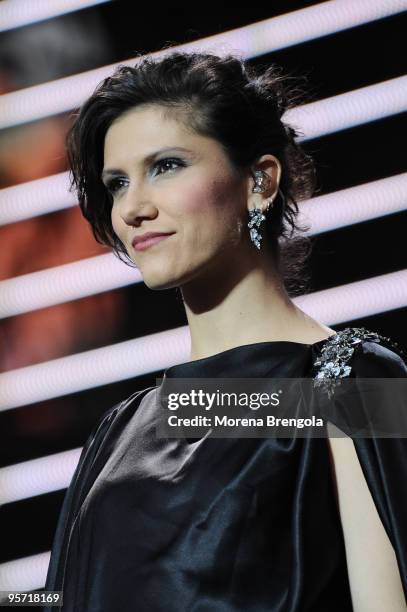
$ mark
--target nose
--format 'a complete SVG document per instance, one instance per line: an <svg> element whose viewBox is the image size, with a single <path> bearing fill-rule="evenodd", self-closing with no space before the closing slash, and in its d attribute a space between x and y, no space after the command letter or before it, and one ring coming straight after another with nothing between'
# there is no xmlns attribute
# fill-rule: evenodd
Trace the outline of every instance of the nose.
<svg viewBox="0 0 407 612"><path fill-rule="evenodd" d="M143 219L154 219L157 215L157 207L153 204L149 198L146 190L142 191L140 187L132 186L134 187L129 187L125 195L120 200L119 209L120 207L119 213L124 223L130 226L139 226Z"/></svg>

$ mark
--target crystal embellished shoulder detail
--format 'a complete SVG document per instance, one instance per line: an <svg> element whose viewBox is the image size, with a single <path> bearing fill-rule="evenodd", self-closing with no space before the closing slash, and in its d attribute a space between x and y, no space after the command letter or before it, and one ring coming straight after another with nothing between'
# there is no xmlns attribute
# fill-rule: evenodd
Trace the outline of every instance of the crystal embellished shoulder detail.
<svg viewBox="0 0 407 612"><path fill-rule="evenodd" d="M361 345L365 341L370 341L378 343L394 351L407 360L407 357L403 350L396 342L385 336L362 327L357 328L349 327L329 337L323 345L317 358L314 362L312 368L311 375L314 380L314 386L325 389L329 398L333 395L335 387L339 384L341 378L349 377L352 368L349 362L354 353Z"/></svg>

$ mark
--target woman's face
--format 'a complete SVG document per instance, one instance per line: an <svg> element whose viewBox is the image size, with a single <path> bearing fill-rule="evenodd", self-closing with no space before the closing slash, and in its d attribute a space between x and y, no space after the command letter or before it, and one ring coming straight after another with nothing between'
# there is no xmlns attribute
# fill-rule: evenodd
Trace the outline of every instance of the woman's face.
<svg viewBox="0 0 407 612"><path fill-rule="evenodd" d="M241 248L251 248L244 220L247 213L247 182L236 174L218 141L197 134L172 117L164 116L162 107L145 105L131 110L114 121L107 132L105 140L103 181L114 197L111 215L113 228L141 273L144 281L150 288L163 289L182 285L196 278L203 272L222 274L221 265L231 261L237 264L237 253L241 256ZM148 232L171 233L171 235L143 250L136 250L132 244L133 239Z"/></svg>

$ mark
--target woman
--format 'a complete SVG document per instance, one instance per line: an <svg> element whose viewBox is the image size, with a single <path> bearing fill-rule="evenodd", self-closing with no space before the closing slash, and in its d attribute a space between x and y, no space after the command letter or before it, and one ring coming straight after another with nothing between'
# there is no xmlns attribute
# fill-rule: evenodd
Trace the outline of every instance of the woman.
<svg viewBox="0 0 407 612"><path fill-rule="evenodd" d="M303 289L308 239L294 235L298 199L310 197L314 188L313 164L294 139L296 132L280 120L283 113L299 101L276 68L255 69L236 56L173 52L158 59L145 58L133 67L123 66L102 82L81 109L68 137L68 153L81 209L97 240L137 266L150 289L180 288L191 336L190 361L165 369L164 381L180 378L316 378L321 382L341 377L407 377L407 367L395 342L360 327L337 331L309 317L290 298ZM404 610L407 579L406 499L401 472L407 474L407 447L403 439L297 438L212 438L178 439L158 437L157 399L163 388L151 387L133 394L108 412L88 439L65 499L54 541L46 588L64 591L64 610L87 611L297 611Z"/></svg>

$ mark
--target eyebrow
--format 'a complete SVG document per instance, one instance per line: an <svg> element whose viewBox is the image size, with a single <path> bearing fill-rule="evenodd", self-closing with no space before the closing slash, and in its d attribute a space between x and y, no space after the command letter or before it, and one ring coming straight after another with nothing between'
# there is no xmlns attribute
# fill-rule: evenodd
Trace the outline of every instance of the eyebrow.
<svg viewBox="0 0 407 612"><path fill-rule="evenodd" d="M186 148L182 147L165 147L149 154L149 155L145 156L142 162L145 166L149 163L157 156L162 153L170 151L180 151L188 153L193 153L192 151ZM101 178L103 180L109 176L115 176L122 175L124 172L120 169L113 168L111 169L105 169L102 171Z"/></svg>

